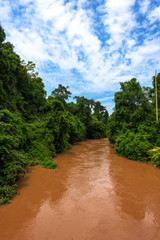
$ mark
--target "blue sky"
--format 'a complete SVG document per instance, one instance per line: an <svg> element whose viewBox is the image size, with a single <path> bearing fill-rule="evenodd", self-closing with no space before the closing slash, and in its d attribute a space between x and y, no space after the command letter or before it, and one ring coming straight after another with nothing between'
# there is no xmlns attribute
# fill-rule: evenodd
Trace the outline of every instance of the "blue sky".
<svg viewBox="0 0 160 240"><path fill-rule="evenodd" d="M77 95L101 101L107 108L111 114L114 104L113 99L115 91L119 90L119 82L127 81L135 76L143 86L151 86L152 78L156 68L159 73L160 65L160 0L150 0L69 0L0 0L0 21L7 35L7 41L12 42L15 47L15 51L26 61L32 61L36 64L40 77L42 77L48 94L61 83L65 86L69 86L73 96Z"/></svg>

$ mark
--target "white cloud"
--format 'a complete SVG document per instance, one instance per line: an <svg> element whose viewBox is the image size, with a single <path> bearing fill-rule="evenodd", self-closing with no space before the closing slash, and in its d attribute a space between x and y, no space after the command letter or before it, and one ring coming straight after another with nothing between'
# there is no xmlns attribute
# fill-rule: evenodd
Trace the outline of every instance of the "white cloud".
<svg viewBox="0 0 160 240"><path fill-rule="evenodd" d="M10 22L11 21L10 10L10 6L9 1L2 1L4 2L0 2L0 22L3 20L4 23Z"/></svg>
<svg viewBox="0 0 160 240"><path fill-rule="evenodd" d="M104 24L106 27L106 31L110 33L111 34L112 44L114 44L116 48L119 48L121 45L123 39L128 37L131 30L136 24L134 20L134 16L132 12L132 7L134 6L135 2L135 0L125 0L121 1L117 0L107 0L105 6L105 10L106 12L104 20ZM109 39L108 43L111 44L110 40Z"/></svg>
<svg viewBox="0 0 160 240"><path fill-rule="evenodd" d="M36 11L38 16L46 22L50 20L53 20L58 17L63 15L65 12L65 8L63 4L65 2L62 0L36 0Z"/></svg>
<svg viewBox="0 0 160 240"><path fill-rule="evenodd" d="M33 3L33 0L19 0L20 5L26 6L30 3Z"/></svg>
<svg viewBox="0 0 160 240"><path fill-rule="evenodd" d="M105 97L97 99L96 101L105 102L103 101L113 100L113 96L111 97Z"/></svg>
<svg viewBox="0 0 160 240"><path fill-rule="evenodd" d="M159 20L160 22L160 6L156 7L153 11L152 10L148 17L148 19L149 19L151 23L156 22L154 21Z"/></svg>
<svg viewBox="0 0 160 240"><path fill-rule="evenodd" d="M159 59L160 51L159 39L154 39L149 41L147 39L144 43L144 45L136 47L132 50L131 50L127 53L126 57L131 59L132 63L134 67L138 68L139 65L142 64L144 65L145 63L147 66L147 61L152 60L157 61L158 63Z"/></svg>
<svg viewBox="0 0 160 240"><path fill-rule="evenodd" d="M147 79L151 78L152 74L153 62L157 68L160 62L159 57L160 53L159 40L159 35L150 36L144 33L143 35L144 39L143 43L139 44L138 39L140 33L138 30L142 25L137 24L136 15L133 10L135 0L106 0L104 5L99 6L96 10L101 12L102 17L99 16L100 22L96 22L96 27L101 21L100 30L104 32L98 35L95 26L94 11L85 7L90 3L88 0L70 1L66 4L64 0L38 0L34 1L28 0L19 0L19 3L27 7L21 16L17 16L11 17L12 10L8 0L0 4L0 17L3 13L2 23L6 31L11 35L6 39L13 43L17 52L24 59L34 61L38 66L40 72L48 86L55 86L56 81L64 81L64 85L74 86L73 92L102 92L107 90L112 91L118 90L119 86L118 82L130 80L131 78L140 76L139 80L143 83ZM45 73L41 68L49 62L54 66L59 67L60 71L55 73L50 68L50 73ZM159 18L159 6L148 15L148 19L152 22ZM141 12L146 13L150 2L146 0L141 5ZM79 73L79 77L75 76L72 72L74 70ZM146 22L143 27L150 31ZM107 39L101 39L107 34ZM142 72L145 77L142 77Z"/></svg>
<svg viewBox="0 0 160 240"><path fill-rule="evenodd" d="M128 39L127 42L129 48L132 48L136 43L137 42L133 39Z"/></svg>
<svg viewBox="0 0 160 240"><path fill-rule="evenodd" d="M150 3L150 0L145 0L141 2L140 0L141 7L140 5L140 8L141 12L144 14L148 11Z"/></svg>
<svg viewBox="0 0 160 240"><path fill-rule="evenodd" d="M7 40L11 41L16 47L16 51L21 54L21 58L24 59L28 60L27 61L31 60L37 62L44 61L49 59L49 55L47 54L46 47L43 43L43 39L41 38L37 32L32 32L28 29L26 29L22 32L18 31L17 29L13 28L11 33Z"/></svg>

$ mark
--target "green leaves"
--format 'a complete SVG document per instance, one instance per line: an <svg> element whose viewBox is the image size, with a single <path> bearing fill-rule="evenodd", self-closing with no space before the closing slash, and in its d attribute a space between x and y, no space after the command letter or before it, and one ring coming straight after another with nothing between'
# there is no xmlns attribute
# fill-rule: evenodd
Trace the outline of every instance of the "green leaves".
<svg viewBox="0 0 160 240"><path fill-rule="evenodd" d="M60 84L59 83L58 88L56 88L56 89L52 91L52 96L56 99L60 101L64 104L66 104L66 100L70 99L68 98L71 97L71 93L68 89L70 88L68 86L66 87Z"/></svg>
<svg viewBox="0 0 160 240"><path fill-rule="evenodd" d="M6 37L5 33L1 25L0 26L0 47L1 45L4 41Z"/></svg>
<svg viewBox="0 0 160 240"><path fill-rule="evenodd" d="M14 185L10 186L1 186L0 184L0 204L5 204L9 203L12 196L18 192L15 190L17 186L15 183Z"/></svg>
<svg viewBox="0 0 160 240"><path fill-rule="evenodd" d="M152 162L154 166L160 167L160 147L157 147L152 149L148 152L151 159L151 163Z"/></svg>
<svg viewBox="0 0 160 240"><path fill-rule="evenodd" d="M73 144L73 143L84 140L86 137L86 128L84 124L84 123L81 122L77 116L73 116L70 112L66 112L66 114L68 125L68 131L69 139L69 143Z"/></svg>
<svg viewBox="0 0 160 240"><path fill-rule="evenodd" d="M151 149L153 145L147 140L147 136L139 132L135 134L135 133L129 130L127 132L123 133L122 133L117 137L115 147L116 151L122 156L124 156L133 160L146 161L148 158L148 150L150 150Z"/></svg>
<svg viewBox="0 0 160 240"><path fill-rule="evenodd" d="M20 118L17 115L13 114L7 110L1 110L0 113L0 177L0 202L3 203L7 203L12 195L15 191L15 187L14 185L17 180L20 173L25 174L26 170L25 169L25 165L27 164L27 160L25 154L21 151L21 147L23 142L23 137L22 129L23 125Z"/></svg>
<svg viewBox="0 0 160 240"><path fill-rule="evenodd" d="M49 161L45 161L43 165L45 168L50 169L55 169L57 167L57 163L53 162L55 161L49 160L51 161L47 160Z"/></svg>
<svg viewBox="0 0 160 240"><path fill-rule="evenodd" d="M120 91L115 94L115 116L117 121L124 122L133 122L134 126L137 126L141 121L145 121L147 117L147 113L150 111L148 98L145 95L139 83L135 78L134 78L127 82L121 83L120 82L121 87Z"/></svg>
<svg viewBox="0 0 160 240"><path fill-rule="evenodd" d="M98 119L93 117L90 123L89 122L88 130L87 135L88 133L88 138L93 139L98 139L106 137L106 126L103 122L98 120Z"/></svg>
<svg viewBox="0 0 160 240"><path fill-rule="evenodd" d="M96 102L92 99L88 99L84 97L75 97L78 103L66 103L71 95L69 88L59 84L57 88L52 91L52 95L46 98L46 93L43 81L38 75L36 71L36 65L32 62L25 63L14 51L14 46L9 42L4 43L5 37L4 31L0 25L0 113L0 203L7 203L12 195L16 193L15 188L15 184L20 174L25 174L25 168L26 164L34 165L41 164L47 168L54 168L58 166L52 159L57 153L62 152L70 148L73 143L89 138L99 138L105 136L106 128L106 124L108 120L108 111L102 106L100 102Z"/></svg>
<svg viewBox="0 0 160 240"><path fill-rule="evenodd" d="M107 135L112 143L115 143L115 147L118 154L129 158L135 160L144 161L148 161L149 157L150 149L157 145L160 146L160 133L159 122L154 122L155 116L154 118L153 108L151 100L151 88L142 88L135 78L130 80L129 82L120 83L121 87L120 91L115 94L115 109L111 116L110 116L107 128ZM153 165L158 165L157 160L153 155L151 161L155 164Z"/></svg>

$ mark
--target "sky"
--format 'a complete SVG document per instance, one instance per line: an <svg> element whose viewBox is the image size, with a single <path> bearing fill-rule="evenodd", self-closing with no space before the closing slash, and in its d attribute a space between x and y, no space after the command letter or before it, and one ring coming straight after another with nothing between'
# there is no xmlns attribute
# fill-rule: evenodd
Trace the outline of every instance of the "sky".
<svg viewBox="0 0 160 240"><path fill-rule="evenodd" d="M120 82L128 81L135 76L142 86L151 86L152 78L156 69L159 73L160 67L160 0L0 0L0 22L6 33L6 41L10 41L15 46L15 51L20 57L26 61L32 61L36 64L39 75L43 79L48 95L60 84L65 86L69 86L73 96L84 96L89 99L93 98L96 101L100 101L106 107L110 114L114 106L114 93L120 89Z"/></svg>

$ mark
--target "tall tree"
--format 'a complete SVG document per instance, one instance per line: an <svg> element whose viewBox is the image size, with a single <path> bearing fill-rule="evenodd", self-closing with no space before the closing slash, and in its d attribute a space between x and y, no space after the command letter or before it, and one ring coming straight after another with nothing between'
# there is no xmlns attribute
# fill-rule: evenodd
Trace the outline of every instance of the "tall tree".
<svg viewBox="0 0 160 240"><path fill-rule="evenodd" d="M144 121L146 118L150 110L150 107L149 102L142 89L139 83L135 78L134 78L129 81L122 83L120 83L121 88L120 89L115 95L115 115L116 121L122 122L131 123L136 126L140 121Z"/></svg>
<svg viewBox="0 0 160 240"><path fill-rule="evenodd" d="M64 103L65 104L66 104L66 100L70 99L68 98L71 97L71 93L68 89L70 88L68 86L66 87L60 84L58 85L58 89L57 87L55 90L53 90L51 95L57 99L58 100Z"/></svg>
<svg viewBox="0 0 160 240"><path fill-rule="evenodd" d="M88 125L91 120L91 109L90 100L84 97L85 96L79 97L80 96L76 96L73 98L77 100L77 115L82 122L87 126L88 126Z"/></svg>

